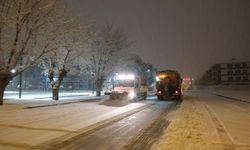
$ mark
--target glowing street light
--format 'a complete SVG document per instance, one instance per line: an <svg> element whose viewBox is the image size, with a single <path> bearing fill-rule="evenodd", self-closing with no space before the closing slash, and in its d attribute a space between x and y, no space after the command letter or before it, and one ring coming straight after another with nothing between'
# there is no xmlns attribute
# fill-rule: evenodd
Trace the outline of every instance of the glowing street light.
<svg viewBox="0 0 250 150"><path fill-rule="evenodd" d="M16 69L11 69L11 73L14 74L16 73Z"/></svg>

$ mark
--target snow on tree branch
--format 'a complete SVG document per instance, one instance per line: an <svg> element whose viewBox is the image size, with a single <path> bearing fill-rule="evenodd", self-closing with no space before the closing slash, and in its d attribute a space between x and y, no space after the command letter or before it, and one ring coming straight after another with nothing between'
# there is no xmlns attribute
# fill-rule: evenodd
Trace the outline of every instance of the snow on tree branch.
<svg viewBox="0 0 250 150"><path fill-rule="evenodd" d="M112 25L107 25L102 28L94 28L93 30L92 39L90 39L87 53L86 53L81 61L82 63L82 67L84 71L91 75L96 85L97 95L100 95L100 91L103 83L107 76L112 72L115 67L118 60L119 52L131 46L131 41L130 43L126 35L123 31L119 29L115 29Z"/></svg>

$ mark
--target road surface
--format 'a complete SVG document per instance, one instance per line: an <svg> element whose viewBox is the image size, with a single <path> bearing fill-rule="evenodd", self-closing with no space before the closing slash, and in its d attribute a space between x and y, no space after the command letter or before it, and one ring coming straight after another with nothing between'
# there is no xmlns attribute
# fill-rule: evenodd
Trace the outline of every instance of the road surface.
<svg viewBox="0 0 250 150"><path fill-rule="evenodd" d="M166 149L187 150L194 150L192 149L201 150L205 149L208 150L250 150L250 107L250 103L247 101L236 100L225 97L217 96L213 92L209 91L190 91L185 93L184 100L181 105L176 114L171 122L171 124L167 129L156 144L152 146L152 149L158 149L162 150ZM236 92L233 94L236 95Z"/></svg>
<svg viewBox="0 0 250 150"><path fill-rule="evenodd" d="M66 150L70 149L79 150L89 149L94 150L98 150L103 149L101 150L120 149L128 149L135 148L139 149L140 147L144 149L149 149L153 142L160 136L163 129L167 128L170 122L161 116L163 115L165 116L168 112L176 108L179 103L178 101L156 101L156 103L138 112L124 118L120 120L107 125L97 130L87 134L84 133L70 139L61 143L56 141L57 144L50 144L40 149L51 149L49 150L55 149Z"/></svg>

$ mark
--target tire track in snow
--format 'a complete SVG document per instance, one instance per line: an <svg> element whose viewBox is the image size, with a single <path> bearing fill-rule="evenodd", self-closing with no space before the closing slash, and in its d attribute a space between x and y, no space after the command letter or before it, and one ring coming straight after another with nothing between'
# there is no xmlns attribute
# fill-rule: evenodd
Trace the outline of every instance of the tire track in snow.
<svg viewBox="0 0 250 150"><path fill-rule="evenodd" d="M166 119L167 114L168 114L174 110L180 105L181 101L178 101L178 102L171 104L171 105L168 109L164 110L154 122L150 125L144 129L140 132L133 138L124 146L123 146L122 150L129 150L133 149L140 150L149 150L151 147L159 138L163 133L164 130L168 127L171 122L171 121Z"/></svg>
<svg viewBox="0 0 250 150"><path fill-rule="evenodd" d="M233 142L232 138L228 132L227 131L223 124L218 118L214 112L213 112L211 108L205 104L205 107L210 115L212 120L214 123L216 129L220 137L225 150L238 150L238 149L234 143Z"/></svg>
<svg viewBox="0 0 250 150"><path fill-rule="evenodd" d="M152 105L156 105L156 102L155 102L135 109L110 118L108 119L83 128L71 133L69 133L65 135L58 138L52 139L54 140L47 141L36 146L30 147L30 150L50 150L59 149L65 145L65 144L69 143L74 140L80 138L78 137L86 136L95 132L112 124L139 112L143 111L143 110L148 108L152 106Z"/></svg>

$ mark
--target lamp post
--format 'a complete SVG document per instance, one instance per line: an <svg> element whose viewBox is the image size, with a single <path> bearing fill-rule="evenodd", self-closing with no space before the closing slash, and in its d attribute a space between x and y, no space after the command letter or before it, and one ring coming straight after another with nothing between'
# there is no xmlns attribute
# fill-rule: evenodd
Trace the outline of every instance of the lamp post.
<svg viewBox="0 0 250 150"><path fill-rule="evenodd" d="M22 93L22 72L20 72L19 81L19 99L21 99ZM20 67L22 67L22 58L21 56L20 63Z"/></svg>
<svg viewBox="0 0 250 150"><path fill-rule="evenodd" d="M19 99L21 99L22 91L22 73L20 73L19 80Z"/></svg>

